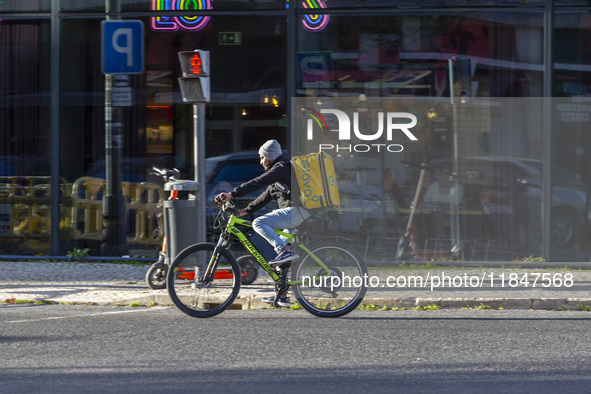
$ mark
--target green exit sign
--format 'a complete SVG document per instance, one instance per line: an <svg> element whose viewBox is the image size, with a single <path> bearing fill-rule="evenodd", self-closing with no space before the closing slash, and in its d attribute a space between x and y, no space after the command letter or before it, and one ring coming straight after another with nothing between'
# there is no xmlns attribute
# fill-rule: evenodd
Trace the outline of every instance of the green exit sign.
<svg viewBox="0 0 591 394"><path fill-rule="evenodd" d="M221 45L242 45L242 33L240 32L219 32L218 37L218 44Z"/></svg>

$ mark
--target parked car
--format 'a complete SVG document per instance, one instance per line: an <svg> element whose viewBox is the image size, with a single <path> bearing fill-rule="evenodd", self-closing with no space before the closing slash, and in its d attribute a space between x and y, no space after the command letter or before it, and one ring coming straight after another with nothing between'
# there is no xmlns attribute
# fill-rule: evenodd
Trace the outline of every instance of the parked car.
<svg viewBox="0 0 591 394"><path fill-rule="evenodd" d="M396 207L394 202L385 197L382 189L376 186L366 184L360 185L355 181L347 180L338 180L339 192L341 205L339 211L338 219L339 223L338 227L341 232L350 234L357 233L361 230L368 232L372 232L387 231L391 234L397 234L399 230L399 224L394 225L392 224L396 214ZM390 227L387 229L383 229L387 222Z"/></svg>
<svg viewBox="0 0 591 394"><path fill-rule="evenodd" d="M0 156L0 176L50 176L50 160L47 158L28 155L21 155L19 156L16 155L12 156Z"/></svg>
<svg viewBox="0 0 591 394"><path fill-rule="evenodd" d="M483 196L489 210L513 215L515 224L527 228L530 243L541 239L542 191L542 161L510 157L469 157L459 163L460 175L459 180L463 182L465 189L478 191L479 196L473 196L473 200ZM558 248L566 248L581 240L582 235L587 227L589 217L587 197L588 186L574 174L564 169L553 166L552 171L552 195L551 238L552 246Z"/></svg>

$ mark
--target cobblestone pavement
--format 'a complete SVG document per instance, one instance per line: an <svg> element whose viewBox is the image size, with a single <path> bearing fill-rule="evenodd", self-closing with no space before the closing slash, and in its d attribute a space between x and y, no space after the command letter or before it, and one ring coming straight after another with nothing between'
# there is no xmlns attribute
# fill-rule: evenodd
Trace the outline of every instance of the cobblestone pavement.
<svg viewBox="0 0 591 394"><path fill-rule="evenodd" d="M369 288L363 303L369 305L404 308L423 307L433 305L458 308L467 307L556 309L586 309L591 307L591 271L575 269L548 269L462 268L442 267L413 269L388 267L370 267L367 278L349 278L353 280L365 280ZM0 302L45 302L113 305L162 305L171 304L166 290L152 290L145 284L145 275L149 265L98 263L45 262L0 262ZM257 308L268 307L259 299L273 293L273 288L263 272L254 284L242 287L238 300L243 308Z"/></svg>
<svg viewBox="0 0 591 394"><path fill-rule="evenodd" d="M96 263L44 262L0 262L0 301L15 299L20 300L63 302L74 303L88 303L107 304L127 301L150 292L144 281L144 277L149 266L122 264Z"/></svg>

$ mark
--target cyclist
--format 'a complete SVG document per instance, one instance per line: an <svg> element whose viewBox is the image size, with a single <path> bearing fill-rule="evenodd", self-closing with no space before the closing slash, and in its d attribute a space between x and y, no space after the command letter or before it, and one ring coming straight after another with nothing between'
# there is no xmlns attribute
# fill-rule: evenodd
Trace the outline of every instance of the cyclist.
<svg viewBox="0 0 591 394"><path fill-rule="evenodd" d="M231 192L222 192L213 199L217 202L224 202L232 198L244 196L266 187L263 192L244 209L239 210L238 217L258 211L272 200L276 200L279 208L257 218L252 222L254 230L271 244L278 254L275 258L269 261L269 265L277 265L294 260L299 257L287 242L272 229L283 229L287 231L301 224L310 214L301 204L297 184L292 189L292 169L291 162L283 156L280 144L275 140L268 140L259 148L260 163L266 171L260 176L235 187ZM289 298L284 294L280 294L278 304L285 307L289 307ZM263 301L273 303L275 297L266 297Z"/></svg>

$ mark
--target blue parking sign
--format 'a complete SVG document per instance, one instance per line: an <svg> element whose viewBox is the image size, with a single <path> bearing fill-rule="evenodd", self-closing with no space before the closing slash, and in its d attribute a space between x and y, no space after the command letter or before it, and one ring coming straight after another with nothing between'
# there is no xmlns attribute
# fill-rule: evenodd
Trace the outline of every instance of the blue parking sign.
<svg viewBox="0 0 591 394"><path fill-rule="evenodd" d="M102 21L101 25L102 31L102 69L104 74L135 74L142 73L144 69L144 44L143 25L142 21L121 21L117 20L115 21Z"/></svg>

